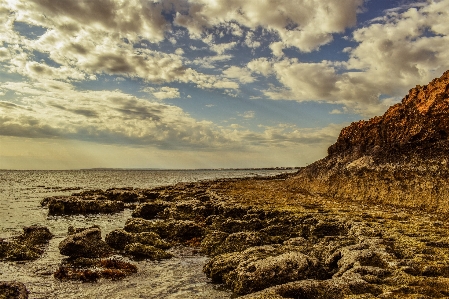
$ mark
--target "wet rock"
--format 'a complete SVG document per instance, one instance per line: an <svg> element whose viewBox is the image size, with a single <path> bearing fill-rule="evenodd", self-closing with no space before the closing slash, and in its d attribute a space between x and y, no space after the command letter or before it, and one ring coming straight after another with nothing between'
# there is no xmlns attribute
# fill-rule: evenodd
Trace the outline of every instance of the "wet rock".
<svg viewBox="0 0 449 299"><path fill-rule="evenodd" d="M119 201L101 200L83 200L76 197L62 197L60 198L52 198L48 199L45 203L48 207L50 215L78 214L103 213L116 213L124 210L124 203Z"/></svg>
<svg viewBox="0 0 449 299"><path fill-rule="evenodd" d="M53 236L53 235L49 230L47 227L37 225L33 225L33 226L23 228L23 232L21 235L17 236L17 240L24 243L31 245L41 245L46 244L50 241Z"/></svg>
<svg viewBox="0 0 449 299"><path fill-rule="evenodd" d="M320 220L317 224L311 227L311 231L310 232L312 236L316 237L321 238L325 236L333 236L346 235L348 231L348 229L345 223L344 222L336 221L324 220Z"/></svg>
<svg viewBox="0 0 449 299"><path fill-rule="evenodd" d="M9 239L1 240L0 238L0 259L9 260L19 261L26 260L33 260L39 258L43 254L44 250L44 246L48 244L49 241L53 236L48 228L41 226L36 225L32 226L23 228L23 233L20 235Z"/></svg>
<svg viewBox="0 0 449 299"><path fill-rule="evenodd" d="M126 245L124 249L127 254L131 255L136 258L140 258L154 260L168 259L172 257L173 257L173 255L163 250L150 245L146 245L139 243L133 243Z"/></svg>
<svg viewBox="0 0 449 299"><path fill-rule="evenodd" d="M363 298L371 298L382 293L382 288L364 281L359 275L355 274L352 276L326 280L314 280L312 279L296 281L268 288L264 290L255 293L240 297L243 299L266 299L299 298L333 299L338 299L351 298L350 295L365 295L369 297L360 297Z"/></svg>
<svg viewBox="0 0 449 299"><path fill-rule="evenodd" d="M126 231L122 229L118 229L113 231L106 235L105 242L110 246L115 249L120 250L124 250L127 245L133 243L140 243L146 245L150 245L162 249L167 249L171 247L171 244L161 239L159 235L154 232L131 233Z"/></svg>
<svg viewBox="0 0 449 299"><path fill-rule="evenodd" d="M242 252L219 255L213 258L205 265L204 270L207 276L218 282L223 282L230 287L235 292L241 294L247 294L256 291L278 284L310 278L314 278L321 273L319 262L315 259L308 256L289 247L275 246L265 246L253 247Z"/></svg>
<svg viewBox="0 0 449 299"><path fill-rule="evenodd" d="M73 257L86 257L90 258L99 257L103 257L109 255L112 251L112 250L105 241L102 240L101 235L101 230L97 227L91 227L75 233L71 234L59 244L59 250L62 255Z"/></svg>
<svg viewBox="0 0 449 299"><path fill-rule="evenodd" d="M160 201L156 201L158 202L153 202L145 203L138 205L132 214L132 217L147 219L147 220L157 218L159 213L163 212L166 208L170 207L171 203Z"/></svg>
<svg viewBox="0 0 449 299"><path fill-rule="evenodd" d="M27 299L28 297L28 291L23 283L14 281L0 281L0 298L5 299Z"/></svg>
<svg viewBox="0 0 449 299"><path fill-rule="evenodd" d="M258 218L247 220L241 220L230 218L218 218L211 224L211 229L218 230L228 233L233 233L245 231L256 231L262 229L264 226L264 222Z"/></svg>
<svg viewBox="0 0 449 299"><path fill-rule="evenodd" d="M158 199L160 195L160 193L155 191L145 190L142 194L146 199L151 201L154 200Z"/></svg>
<svg viewBox="0 0 449 299"><path fill-rule="evenodd" d="M270 244L271 240L268 236L262 233L258 232L236 232L238 233L229 234L224 241L217 246L211 251L211 255L215 255L225 253L235 252L239 252L254 246L260 246L266 244Z"/></svg>
<svg viewBox="0 0 449 299"><path fill-rule="evenodd" d="M229 235L230 234L220 231L212 231L207 233L207 234L203 239L201 243L201 247L203 252L208 255L214 256L221 252L219 248L220 246L225 240Z"/></svg>
<svg viewBox="0 0 449 299"><path fill-rule="evenodd" d="M117 189L110 189L112 190L108 190L105 194L108 200L113 201L119 201L125 203L131 203L139 201L139 197L137 193L132 191Z"/></svg>
<svg viewBox="0 0 449 299"><path fill-rule="evenodd" d="M193 238L203 237L205 231L203 227L192 221L186 220L177 220L169 219L171 220L152 221L140 218L132 218L127 220L124 229L125 231L134 233L149 232L154 232L161 236L162 238L177 241L185 241L189 240Z"/></svg>
<svg viewBox="0 0 449 299"><path fill-rule="evenodd" d="M214 213L213 206L208 202L205 203L199 200L192 199L190 200L184 200L176 202L172 207L164 211L164 218L172 218L177 219L192 220L201 221Z"/></svg>
<svg viewBox="0 0 449 299"><path fill-rule="evenodd" d="M343 273L356 266L367 266L379 268L388 268L394 257L387 252L383 239L368 239L361 243L341 248L341 249L336 251L329 259L331 260L337 257L338 259L337 265L339 270L334 276L341 276Z"/></svg>
<svg viewBox="0 0 449 299"><path fill-rule="evenodd" d="M213 210L213 214L218 215L220 215L224 217L236 218L240 218L244 217L251 208L252 207L246 207L238 204L226 203L222 201L214 201L212 204Z"/></svg>
<svg viewBox="0 0 449 299"><path fill-rule="evenodd" d="M54 274L54 277L60 280L77 280L85 282L96 282L98 279L103 278L114 280L122 279L132 274L137 272L137 267L131 263L115 258L100 259L94 258L86 258L78 257L80 258L64 260Z"/></svg>

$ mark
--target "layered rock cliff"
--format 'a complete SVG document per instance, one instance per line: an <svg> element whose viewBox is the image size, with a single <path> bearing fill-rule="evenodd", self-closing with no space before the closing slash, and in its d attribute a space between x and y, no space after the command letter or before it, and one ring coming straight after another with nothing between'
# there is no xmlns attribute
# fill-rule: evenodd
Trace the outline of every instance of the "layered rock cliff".
<svg viewBox="0 0 449 299"><path fill-rule="evenodd" d="M288 182L296 187L300 187L311 193L317 193L332 197L383 204L390 204L405 207L413 207L432 211L449 212L449 83L449 70L439 78L435 79L427 85L413 87L401 102L389 108L385 114L366 121L355 122L342 130L335 144L329 147L327 157L308 166Z"/></svg>

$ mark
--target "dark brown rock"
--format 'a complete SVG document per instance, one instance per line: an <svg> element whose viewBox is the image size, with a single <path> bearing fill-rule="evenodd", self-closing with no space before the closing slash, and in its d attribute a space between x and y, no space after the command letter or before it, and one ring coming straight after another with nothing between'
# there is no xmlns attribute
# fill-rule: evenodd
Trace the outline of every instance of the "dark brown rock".
<svg viewBox="0 0 449 299"><path fill-rule="evenodd" d="M287 180L290 189L298 188L309 194L321 194L329 197L384 204L442 213L449 213L449 201L445 200L449 191L449 76L448 70L441 77L434 80L425 86L418 86L412 89L402 102L391 107L382 116L354 123L342 130L336 142L328 149L328 156L304 168L295 176Z"/></svg>
<svg viewBox="0 0 449 299"><path fill-rule="evenodd" d="M101 230L97 227L92 227L84 230L80 232L74 233L70 235L59 244L59 250L62 255L73 257L87 257L91 258L98 257L103 257L109 255L112 251L112 250L105 241L102 240L101 235Z"/></svg>
<svg viewBox="0 0 449 299"><path fill-rule="evenodd" d="M0 239L0 259L20 261L25 260L32 260L36 259L40 257L44 251L44 246L48 244L49 241L53 236L48 228L41 226L36 225L32 226L23 228L23 232L22 234L12 238L3 240Z"/></svg>
<svg viewBox="0 0 449 299"><path fill-rule="evenodd" d="M115 249L120 250L124 250L127 245L133 243L140 243L146 245L150 245L162 249L167 249L171 247L171 244L161 239L159 235L154 232L131 233L121 229L113 231L106 235L105 242L110 246Z"/></svg>
<svg viewBox="0 0 449 299"><path fill-rule="evenodd" d="M25 285L22 283L14 281L0 281L0 298L9 299L27 299L28 297L28 292Z"/></svg>
<svg viewBox="0 0 449 299"><path fill-rule="evenodd" d="M143 259L157 260L168 259L172 257L173 257L173 255L159 248L150 245L146 245L139 243L132 243L127 245L126 245L124 249L126 253L136 258Z"/></svg>

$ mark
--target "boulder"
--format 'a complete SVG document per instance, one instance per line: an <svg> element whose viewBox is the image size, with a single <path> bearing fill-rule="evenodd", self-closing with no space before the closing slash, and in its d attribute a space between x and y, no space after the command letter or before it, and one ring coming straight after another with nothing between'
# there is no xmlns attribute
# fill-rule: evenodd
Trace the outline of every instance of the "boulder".
<svg viewBox="0 0 449 299"><path fill-rule="evenodd" d="M23 283L15 281L0 281L0 298L11 299L27 299L28 297L28 291Z"/></svg>
<svg viewBox="0 0 449 299"><path fill-rule="evenodd" d="M124 229L125 231L134 233L149 232L155 232L163 238L169 239L175 241L185 241L189 240L193 238L202 238L205 231L203 227L196 223L192 221L188 220L175 220L173 219L157 221L152 221L140 218L132 218L127 220Z"/></svg>
<svg viewBox="0 0 449 299"><path fill-rule="evenodd" d="M59 250L62 255L73 257L87 257L91 258L98 257L103 257L109 255L112 251L112 250L105 241L102 240L101 235L101 230L97 227L91 227L79 232L70 235L59 244Z"/></svg>
<svg viewBox="0 0 449 299"><path fill-rule="evenodd" d="M153 232L131 233L126 231L122 229L118 229L113 231L106 235L105 242L110 246L115 249L120 250L124 250L127 245L133 243L140 243L146 245L150 245L162 249L167 249L171 247L171 244L161 239L157 233Z"/></svg>
<svg viewBox="0 0 449 299"><path fill-rule="evenodd" d="M33 260L38 258L44 253L43 247L48 244L49 241L53 236L48 228L42 226L34 225L32 226L23 228L23 232L21 235L8 239L0 239L0 259L7 260L21 261L26 260Z"/></svg>
<svg viewBox="0 0 449 299"><path fill-rule="evenodd" d="M59 198L52 198L47 201L46 204L48 206L50 215L78 214L105 213L116 213L124 210L124 203L119 201L101 200L86 200L80 199L76 197L63 197Z"/></svg>
<svg viewBox="0 0 449 299"><path fill-rule="evenodd" d="M77 258L64 260L54 274L54 277L60 280L77 280L85 282L96 282L98 279L103 278L114 280L119 280L137 272L137 267L134 265L116 258L87 258L79 257Z"/></svg>
<svg viewBox="0 0 449 299"><path fill-rule="evenodd" d="M162 201L158 201L154 202L145 203L138 205L132 214L132 217L147 219L152 219L157 218L158 214L162 212L171 205L170 203Z"/></svg>
<svg viewBox="0 0 449 299"><path fill-rule="evenodd" d="M235 292L239 294L246 294L260 290L268 287L293 281L311 278L317 278L321 272L319 261L287 246L278 246L264 245L266 246L253 247L241 252L237 252L219 255L211 259L204 267L204 271L208 277L217 282L223 282L230 287Z"/></svg>
<svg viewBox="0 0 449 299"><path fill-rule="evenodd" d="M131 255L135 258L140 258L154 260L168 259L172 257L173 255L163 250L150 245L146 245L139 243L132 243L125 246L125 253Z"/></svg>

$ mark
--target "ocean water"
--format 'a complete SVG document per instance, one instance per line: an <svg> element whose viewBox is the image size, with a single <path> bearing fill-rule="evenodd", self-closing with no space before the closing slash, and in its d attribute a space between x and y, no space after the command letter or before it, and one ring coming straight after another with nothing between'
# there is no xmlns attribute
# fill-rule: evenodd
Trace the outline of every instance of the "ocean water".
<svg viewBox="0 0 449 299"><path fill-rule="evenodd" d="M144 261L134 262L139 269L138 273L119 281L101 280L97 283L61 282L54 278L53 274L64 256L59 254L58 245L67 235L68 226L81 227L97 225L101 228L103 237L111 231L123 227L127 219L131 217L131 211L127 210L118 214L95 215L49 216L47 209L41 207L40 202L45 197L57 195L67 195L84 190L120 187L151 188L175 184L179 182L193 182L211 179L274 175L287 171L273 170L81 170L59 171L20 171L0 170L0 238L6 238L21 233L23 227L35 224L47 226L55 236L50 242L48 248L42 257L33 262L0 262L0 281L16 280L24 283L30 291L29 298L184 298L235 298L234 294L221 285L212 284L202 272L202 267L208 258L191 249L183 247L172 248L171 251L175 257L165 261Z"/></svg>

